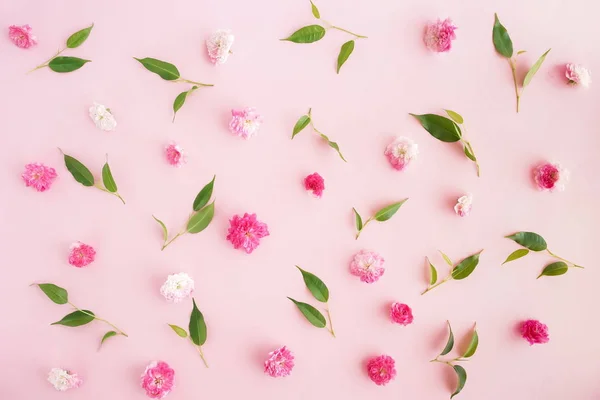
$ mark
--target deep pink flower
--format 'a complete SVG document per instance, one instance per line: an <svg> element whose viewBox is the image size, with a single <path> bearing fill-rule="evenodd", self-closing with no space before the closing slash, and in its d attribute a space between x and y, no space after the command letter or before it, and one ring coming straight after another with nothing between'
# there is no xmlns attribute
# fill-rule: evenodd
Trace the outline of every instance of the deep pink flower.
<svg viewBox="0 0 600 400"><path fill-rule="evenodd" d="M522 323L521 327L521 331L522 337L528 341L530 345L537 344L543 344L549 341L548 329L547 325L544 324L539 321L535 320L527 320Z"/></svg>
<svg viewBox="0 0 600 400"><path fill-rule="evenodd" d="M78 241L70 245L70 250L68 262L72 265L79 268L87 266L95 260L96 251L93 247Z"/></svg>
<svg viewBox="0 0 600 400"><path fill-rule="evenodd" d="M32 29L28 24L20 26L13 25L9 27L9 37L14 44L18 47L22 48L27 49L37 44L37 38L31 33Z"/></svg>
<svg viewBox="0 0 600 400"><path fill-rule="evenodd" d="M431 51L440 52L447 52L451 49L452 41L456 38L455 29L458 29L453 24L450 18L443 20L439 19L435 22L428 25L426 31L424 39L426 45Z"/></svg>
<svg viewBox="0 0 600 400"><path fill-rule="evenodd" d="M316 198L321 198L325 187L324 181L323 177L319 174L315 172L315 173L307 176L304 180L304 185L306 190L313 194Z"/></svg>
<svg viewBox="0 0 600 400"><path fill-rule="evenodd" d="M243 217L236 215L230 220L230 227L228 231L227 239L232 243L235 249L242 248L246 253L250 254L257 248L260 243L260 239L269 235L268 226L264 223L257 220L256 214L251 214L245 213Z"/></svg>
<svg viewBox="0 0 600 400"><path fill-rule="evenodd" d="M174 371L166 362L160 361L153 361L147 366L145 371L141 378L141 385L143 389L145 389L147 396L154 399L161 399L168 395L174 385Z"/></svg>
<svg viewBox="0 0 600 400"><path fill-rule="evenodd" d="M232 120L230 121L229 128L231 132L245 139L249 139L257 133L263 121L262 116L256 112L256 109L252 107L249 107L239 110L232 109Z"/></svg>
<svg viewBox="0 0 600 400"><path fill-rule="evenodd" d="M170 143L165 149L165 153L167 161L169 164L177 167L181 167L186 161L184 150L180 146L175 143Z"/></svg>
<svg viewBox="0 0 600 400"><path fill-rule="evenodd" d="M360 277L360 280L367 283L371 283L375 282L384 274L385 270L383 266L385 261L378 253L366 250L362 250L355 254L350 264L350 272L354 275Z"/></svg>
<svg viewBox="0 0 600 400"><path fill-rule="evenodd" d="M540 190L554 191L553 190L563 191L565 187L565 183L568 181L569 175L569 171L564 168L558 163L544 163L536 168L534 172L534 178Z"/></svg>
<svg viewBox="0 0 600 400"><path fill-rule="evenodd" d="M396 302L391 305L390 312L390 317L394 323L400 324L405 326L412 323L414 318L411 309L408 305Z"/></svg>
<svg viewBox="0 0 600 400"><path fill-rule="evenodd" d="M381 355L370 360L367 365L368 373L370 379L378 385L385 385L395 378L396 375L395 362L393 358L387 355Z"/></svg>
<svg viewBox="0 0 600 400"><path fill-rule="evenodd" d="M418 145L414 143L411 139L404 137L398 137L387 146L384 152L393 168L400 171L407 167L412 160L416 158L419 152L418 149Z"/></svg>
<svg viewBox="0 0 600 400"><path fill-rule="evenodd" d="M269 353L269 357L264 363L264 372L272 377L284 377L290 375L294 366L294 356L286 346L282 347Z"/></svg>
<svg viewBox="0 0 600 400"><path fill-rule="evenodd" d="M25 170L22 175L22 177L27 187L31 186L39 192L43 192L49 189L56 178L57 174L54 168L45 166L44 164L38 163L30 163L25 166Z"/></svg>
<svg viewBox="0 0 600 400"><path fill-rule="evenodd" d="M581 65L573 64L570 63L566 65L565 75L568 80L568 83L574 85L580 85L587 88L591 82L591 74L589 70Z"/></svg>

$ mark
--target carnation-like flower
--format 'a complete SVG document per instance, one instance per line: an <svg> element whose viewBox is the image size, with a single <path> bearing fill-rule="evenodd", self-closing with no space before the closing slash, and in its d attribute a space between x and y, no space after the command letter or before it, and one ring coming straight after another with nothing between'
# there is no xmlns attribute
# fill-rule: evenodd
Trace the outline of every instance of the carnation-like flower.
<svg viewBox="0 0 600 400"><path fill-rule="evenodd" d="M306 190L314 196L321 199L325 186L323 177L319 174L315 172L315 173L307 176L304 180L304 185Z"/></svg>
<svg viewBox="0 0 600 400"><path fill-rule="evenodd" d="M230 220L230 227L226 238L232 243L235 249L242 248L246 253L250 254L257 248L260 243L260 239L269 235L268 227L267 224L257 220L256 214L251 214L245 213L243 217L236 215Z"/></svg>
<svg viewBox="0 0 600 400"><path fill-rule="evenodd" d="M576 85L580 85L587 88L591 82L591 74L589 70L581 65L575 64L566 64L566 69L565 74L569 84Z"/></svg>
<svg viewBox="0 0 600 400"><path fill-rule="evenodd" d="M190 297L193 292L195 287L194 281L188 274L181 272L183 273L172 274L167 277L167 279L160 289L161 294L169 301L174 303L178 303Z"/></svg>
<svg viewBox="0 0 600 400"><path fill-rule="evenodd" d="M544 190L551 191L555 190L562 191L565 189L565 185L569 178L569 171L561 166L561 164L556 162L548 162L537 167L534 172L534 179L540 190Z"/></svg>
<svg viewBox="0 0 600 400"><path fill-rule="evenodd" d="M256 112L255 108L251 107L249 107L239 110L232 109L232 120L230 121L229 128L231 132L245 139L249 139L257 133L263 121L262 116Z"/></svg>
<svg viewBox="0 0 600 400"><path fill-rule="evenodd" d="M186 163L186 157L184 151L180 146L175 143L172 143L165 147L165 153L167 161L169 164L174 166L179 167Z"/></svg>
<svg viewBox="0 0 600 400"><path fill-rule="evenodd" d="M18 47L22 48L27 49L37 44L37 38L32 33L32 28L28 24L20 26L15 25L9 26L9 37L12 42Z"/></svg>
<svg viewBox="0 0 600 400"><path fill-rule="evenodd" d="M461 217L465 217L469 215L472 207L472 204L473 198L471 194L468 194L461 197L457 200L457 204L454 207L454 209L455 213Z"/></svg>
<svg viewBox="0 0 600 400"><path fill-rule="evenodd" d="M435 22L428 24L424 38L426 46L432 51L437 52L447 52L451 49L452 41L456 38L455 29L458 29L453 24L450 18L443 20L439 19Z"/></svg>
<svg viewBox="0 0 600 400"><path fill-rule="evenodd" d="M43 192L49 189L56 178L57 174L54 168L46 166L40 163L31 163L26 165L25 166L25 170L21 175L27 187L31 186L32 187L39 192Z"/></svg>
<svg viewBox="0 0 600 400"><path fill-rule="evenodd" d="M216 65L224 64L227 60L231 52L231 48L234 40L234 36L230 30L218 30L210 36L206 41L207 48L209 57L212 63Z"/></svg>
<svg viewBox="0 0 600 400"><path fill-rule="evenodd" d="M71 244L69 256L68 260L69 264L79 268L87 266L95 260L96 251L93 247L78 241Z"/></svg>
<svg viewBox="0 0 600 400"><path fill-rule="evenodd" d="M284 377L290 375L294 366L294 356L289 349L285 346L269 353L269 357L264 363L264 372L272 377Z"/></svg>
<svg viewBox="0 0 600 400"><path fill-rule="evenodd" d="M384 152L393 168L400 171L407 167L410 162L418 156L418 145L414 143L411 139L404 137L398 137L387 146Z"/></svg>
<svg viewBox="0 0 600 400"><path fill-rule="evenodd" d="M109 108L107 108L103 105L94 102L94 105L89 108L89 113L90 117L95 123L96 127L104 131L112 131L117 127L117 123Z"/></svg>
<svg viewBox="0 0 600 400"><path fill-rule="evenodd" d="M396 302L391 305L390 312L390 317L394 323L400 324L405 326L412 323L414 318L411 309L408 305Z"/></svg>
<svg viewBox="0 0 600 400"><path fill-rule="evenodd" d="M549 341L548 326L539 321L535 320L527 320L522 323L521 327L521 331L522 337L528 341L530 345L537 344L543 344Z"/></svg>
<svg viewBox="0 0 600 400"><path fill-rule="evenodd" d="M367 283L372 283L377 281L384 274L385 270L383 266L385 261L382 256L375 252L366 250L362 250L355 254L350 264L350 272L354 275L360 277L360 280Z"/></svg>
<svg viewBox="0 0 600 400"><path fill-rule="evenodd" d="M393 358L387 355L381 355L370 360L367 365L368 374L371 380L378 385L385 385L395 378L396 375L395 362Z"/></svg>
<svg viewBox="0 0 600 400"><path fill-rule="evenodd" d="M81 378L76 373L66 370L59 368L52 368L49 373L47 378L49 382L53 385L56 390L61 391L66 391L73 388L78 388L83 382Z"/></svg>
<svg viewBox="0 0 600 400"><path fill-rule="evenodd" d="M148 397L155 399L161 399L168 395L174 386L174 371L166 362L160 361L152 361L146 368L144 373L141 377L141 387L145 390Z"/></svg>

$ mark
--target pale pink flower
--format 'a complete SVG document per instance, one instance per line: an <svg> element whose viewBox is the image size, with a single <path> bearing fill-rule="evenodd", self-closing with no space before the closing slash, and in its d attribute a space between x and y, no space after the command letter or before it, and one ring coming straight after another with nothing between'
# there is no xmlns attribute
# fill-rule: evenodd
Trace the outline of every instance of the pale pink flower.
<svg viewBox="0 0 600 400"><path fill-rule="evenodd" d="M387 146L384 152L393 168L400 171L404 169L419 154L418 145L414 143L411 139L404 137L398 137Z"/></svg>
<svg viewBox="0 0 600 400"><path fill-rule="evenodd" d="M591 82L591 72L586 68L581 65L569 63L566 67L565 75L568 80L568 83L574 85L579 85L588 88Z"/></svg>
<svg viewBox="0 0 600 400"><path fill-rule="evenodd" d="M32 29L28 24L20 26L15 25L9 26L9 37L12 42L18 47L22 48L27 49L37 44L37 37L31 33Z"/></svg>
<svg viewBox="0 0 600 400"><path fill-rule="evenodd" d="M294 366L294 356L289 349L285 346L269 353L269 357L264 363L264 372L272 377L284 377L290 375Z"/></svg>
<svg viewBox="0 0 600 400"><path fill-rule="evenodd" d="M141 377L141 387L145 390L148 397L155 399L161 399L168 395L174 386L174 371L166 362L160 361L152 361L146 368L144 373Z"/></svg>
<svg viewBox="0 0 600 400"><path fill-rule="evenodd" d="M21 175L27 187L31 186L39 192L43 192L49 189L56 178L57 174L54 168L45 166L44 164L38 163L31 163L26 165L25 166L25 170Z"/></svg>
<svg viewBox="0 0 600 400"><path fill-rule="evenodd" d="M78 374L70 371L59 368L52 368L49 373L47 380L53 385L56 390L61 391L66 391L73 388L78 388L83 383L82 379L78 375Z"/></svg>
<svg viewBox="0 0 600 400"><path fill-rule="evenodd" d="M184 150L180 146L175 143L172 143L165 147L165 152L166 158L168 163L173 166L180 167L186 163L186 156Z"/></svg>
<svg viewBox="0 0 600 400"><path fill-rule="evenodd" d="M393 358L387 355L381 355L370 360L367 365L368 374L371 380L378 385L385 385L395 378L396 375L395 362Z"/></svg>
<svg viewBox="0 0 600 400"><path fill-rule="evenodd" d="M227 60L230 53L231 53L231 49L234 39L234 35L228 30L218 30L212 34L206 41L207 48L209 57L212 63L216 65L224 64Z"/></svg>
<svg viewBox="0 0 600 400"><path fill-rule="evenodd" d="M95 124L97 128L108 132L112 131L116 129L117 123L110 109L101 104L94 102L92 106L90 106L89 111L89 115Z"/></svg>
<svg viewBox="0 0 600 400"><path fill-rule="evenodd" d="M183 273L172 274L167 277L167 279L160 289L161 294L169 301L174 303L178 303L190 297L194 290L195 286L194 280L187 274L182 272Z"/></svg>
<svg viewBox="0 0 600 400"><path fill-rule="evenodd" d="M390 312L390 317L394 323L400 324L405 326L412 323L414 318L411 309L408 305L396 302L391 305Z"/></svg>
<svg viewBox="0 0 600 400"><path fill-rule="evenodd" d="M355 254L350 264L350 270L351 274L360 277L360 280L367 283L372 283L377 281L384 274L385 270L383 266L385 261L378 253L366 250L362 250Z"/></svg>
<svg viewBox="0 0 600 400"><path fill-rule="evenodd" d="M243 217L236 215L230 220L230 227L226 238L232 243L235 249L242 248L246 253L250 254L257 248L260 243L260 239L269 235L268 226L264 223L257 220L256 214L251 214L245 213Z"/></svg>
<svg viewBox="0 0 600 400"><path fill-rule="evenodd" d="M432 51L437 52L447 52L451 49L452 41L456 38L455 29L458 29L453 24L450 18L443 20L439 19L435 22L428 24L424 38L426 46Z"/></svg>
<svg viewBox="0 0 600 400"><path fill-rule="evenodd" d="M471 194L468 194L461 197L457 200L457 204L454 207L454 209L455 213L461 217L465 217L469 215L471 211L473 198Z"/></svg>
<svg viewBox="0 0 600 400"><path fill-rule="evenodd" d="M70 247L70 251L68 260L69 264L79 268L87 266L95 260L96 251L93 247L78 241L73 243Z"/></svg>
<svg viewBox="0 0 600 400"><path fill-rule="evenodd" d="M232 120L230 121L229 128L231 132L245 139L249 139L257 133L263 121L262 116L256 112L256 108L251 107L238 110L232 109Z"/></svg>
<svg viewBox="0 0 600 400"><path fill-rule="evenodd" d="M543 344L549 341L548 329L547 325L544 324L539 321L535 320L527 320L522 323L521 328L521 333L522 337L528 341L530 345L537 344Z"/></svg>
<svg viewBox="0 0 600 400"><path fill-rule="evenodd" d="M304 185L306 190L314 196L321 199L325 186L323 177L319 174L315 172L315 173L307 176L304 180Z"/></svg>
<svg viewBox="0 0 600 400"><path fill-rule="evenodd" d="M540 190L552 191L555 190L562 191L565 189L565 185L569 178L569 171L561 166L561 164L556 162L547 162L537 167L534 172L534 179Z"/></svg>

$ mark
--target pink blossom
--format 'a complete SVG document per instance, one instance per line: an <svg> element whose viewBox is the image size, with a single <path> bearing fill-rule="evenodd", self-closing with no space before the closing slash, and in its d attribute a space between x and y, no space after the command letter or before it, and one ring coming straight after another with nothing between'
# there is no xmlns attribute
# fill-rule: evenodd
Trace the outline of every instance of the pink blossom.
<svg viewBox="0 0 600 400"><path fill-rule="evenodd" d="M147 396L154 399L161 399L168 395L174 386L174 371L166 362L160 361L152 361L146 368L144 373L141 377L141 385L143 389L145 389Z"/></svg>
<svg viewBox="0 0 600 400"><path fill-rule="evenodd" d="M14 44L18 47L22 48L27 49L37 44L37 38L31 33L32 29L28 24L20 26L13 25L9 27L9 37Z"/></svg>
<svg viewBox="0 0 600 400"><path fill-rule="evenodd" d="M377 281L384 274L385 270L383 266L385 261L378 253L366 250L362 250L355 254L350 264L350 272L354 275L360 277L360 280L367 283L372 283Z"/></svg>
<svg viewBox="0 0 600 400"><path fill-rule="evenodd" d="M315 172L315 173L307 176L304 180L304 185L306 190L317 198L321 198L325 187L324 181L323 177L319 174Z"/></svg>
<svg viewBox="0 0 600 400"><path fill-rule="evenodd" d="M426 45L431 51L438 52L447 52L451 49L452 41L456 38L455 29L458 29L453 24L450 18L444 20L438 19L436 22L428 24L424 39Z"/></svg>
<svg viewBox="0 0 600 400"><path fill-rule="evenodd" d="M555 190L562 191L565 189L565 184L569 178L569 171L564 168L558 163L547 162L537 167L534 172L534 179L540 190L544 190L551 191Z"/></svg>
<svg viewBox="0 0 600 400"><path fill-rule="evenodd" d="M398 137L387 146L384 152L393 168L400 171L404 169L412 160L416 158L419 152L418 149L418 145L414 143L411 139L404 137Z"/></svg>
<svg viewBox="0 0 600 400"><path fill-rule="evenodd" d="M31 163L26 165L25 166L25 170L21 175L27 187L31 186L39 192L43 192L49 189L56 178L57 174L54 168L45 166L44 164L38 163Z"/></svg>
<svg viewBox="0 0 600 400"><path fill-rule="evenodd" d="M568 80L568 83L574 85L580 85L587 88L591 82L591 74L589 70L581 65L569 63L566 67L565 75Z"/></svg>
<svg viewBox="0 0 600 400"><path fill-rule="evenodd" d="M521 331L522 337L528 341L530 345L537 344L543 344L549 341L548 329L547 325L544 324L539 321L535 320L527 320L522 323L521 327Z"/></svg>
<svg viewBox="0 0 600 400"><path fill-rule="evenodd" d="M180 167L186 163L186 157L184 151L180 146L175 143L172 143L165 147L165 152L166 158L168 163L173 166Z"/></svg>
<svg viewBox="0 0 600 400"><path fill-rule="evenodd" d="M394 323L400 324L405 326L413 322L413 316L411 308L408 305L396 302L391 305L390 312L390 317Z"/></svg>
<svg viewBox="0 0 600 400"><path fill-rule="evenodd" d="M229 128L231 132L245 139L249 139L257 133L263 121L262 116L256 112L256 108L251 107L238 110L232 109L232 120L230 121Z"/></svg>
<svg viewBox="0 0 600 400"><path fill-rule="evenodd" d="M72 265L79 268L87 266L95 260L96 251L93 247L78 241L71 244L68 262Z"/></svg>
<svg viewBox="0 0 600 400"><path fill-rule="evenodd" d="M246 253L250 254L257 248L260 243L260 239L269 235L268 226L264 223L257 220L256 214L251 214L245 213L243 217L236 215L230 220L230 227L228 231L227 239L232 243L235 249L242 248Z"/></svg>
<svg viewBox="0 0 600 400"><path fill-rule="evenodd" d="M461 197L457 200L457 204L454 207L454 209L455 213L461 217L465 217L469 215L472 207L472 204L473 198L471 194L468 194Z"/></svg>
<svg viewBox="0 0 600 400"><path fill-rule="evenodd" d="M224 64L227 60L230 53L231 53L231 49L234 39L234 35L228 30L218 30L210 36L206 41L207 48L209 57L212 63L216 65Z"/></svg>
<svg viewBox="0 0 600 400"><path fill-rule="evenodd" d="M58 368L52 368L49 372L47 380L53 385L56 390L61 391L66 391L70 389L80 387L83 381L78 375L78 374L71 371Z"/></svg>
<svg viewBox="0 0 600 400"><path fill-rule="evenodd" d="M264 363L264 372L272 377L284 377L290 375L294 366L294 356L289 349L285 346L269 353L269 357Z"/></svg>
<svg viewBox="0 0 600 400"><path fill-rule="evenodd" d="M380 355L382 356L375 357L370 360L367 365L368 374L371 380L378 385L385 385L395 378L396 375L395 362L393 358L387 355Z"/></svg>

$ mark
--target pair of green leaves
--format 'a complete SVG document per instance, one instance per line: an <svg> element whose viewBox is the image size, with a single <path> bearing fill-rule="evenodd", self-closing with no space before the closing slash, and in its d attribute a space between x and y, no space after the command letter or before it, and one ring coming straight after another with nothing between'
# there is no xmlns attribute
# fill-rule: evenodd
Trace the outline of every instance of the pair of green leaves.
<svg viewBox="0 0 600 400"><path fill-rule="evenodd" d="M59 73L65 73L74 71L79 69L91 60L82 59L77 57L59 56L64 50L61 50L53 57L50 60L34 69L39 69L47 66L52 70ZM66 48L72 49L81 46L88 38L93 28L94 24L76 32L67 39Z"/></svg>
<svg viewBox="0 0 600 400"><path fill-rule="evenodd" d="M389 205L377 211L375 215L371 217L363 223L362 218L354 207L353 210L355 217L355 224L357 232L355 238L358 239L362 231L366 225L370 222L374 220L380 222L384 222L392 218L403 204L408 200L408 198Z"/></svg>
<svg viewBox="0 0 600 400"><path fill-rule="evenodd" d="M337 143L330 140L329 137L317 130L312 121L311 113L312 109L309 109L308 114L301 116L296 123L293 129L292 140L298 133L304 129L309 125L311 125L314 131L319 134L321 138L327 142L330 147L336 150L341 159L345 162L347 161L342 154L339 147Z"/></svg>
<svg viewBox="0 0 600 400"><path fill-rule="evenodd" d="M329 290L323 281L315 275L297 266L296 267L301 273L306 286L316 300L326 304L329 299ZM327 324L326 319L320 311L311 305L306 303L297 301L290 297L288 297L297 307L308 321L314 326L320 328L325 328ZM329 332L335 337L334 331L331 325L331 318ZM326 310L329 317L329 309Z"/></svg>
<svg viewBox="0 0 600 400"><path fill-rule="evenodd" d="M169 325L174 332L181 338L189 338L192 343L196 346L207 368L208 367L200 346L204 345L207 339L207 327L203 315L198 308L193 298L193 307L188 325L189 333L183 328L176 325L170 324Z"/></svg>
<svg viewBox="0 0 600 400"><path fill-rule="evenodd" d="M463 280L471 275L479 264L480 255L483 250L464 259L455 265L447 255L440 251L440 253L446 263L451 269L450 275L438 282L438 271L428 258L426 258L430 272L430 279L428 288L421 294L424 294L450 280Z"/></svg>

